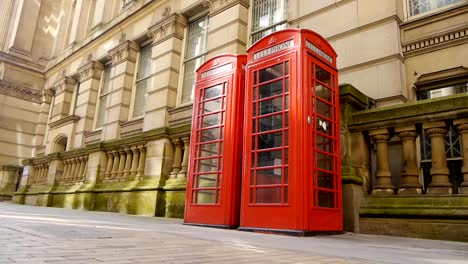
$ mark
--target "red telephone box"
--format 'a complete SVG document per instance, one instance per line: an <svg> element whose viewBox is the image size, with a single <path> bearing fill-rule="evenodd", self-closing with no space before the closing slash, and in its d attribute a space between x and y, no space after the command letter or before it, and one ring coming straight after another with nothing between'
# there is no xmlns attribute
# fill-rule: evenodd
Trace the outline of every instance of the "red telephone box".
<svg viewBox="0 0 468 264"><path fill-rule="evenodd" d="M246 73L244 140L243 179L240 230L275 231L296 233L302 235L307 232L334 231L342 231L342 215L339 134L339 104L336 61L336 53L326 40L314 32L308 30L286 29L267 36L255 43L248 51L248 61Z"/></svg>
<svg viewBox="0 0 468 264"><path fill-rule="evenodd" d="M190 149L189 171L186 196L185 223L222 227L227 228L239 226L240 199L242 174L242 146L244 95L246 55L221 55L206 61L197 71L197 81L195 87L195 92Z"/></svg>

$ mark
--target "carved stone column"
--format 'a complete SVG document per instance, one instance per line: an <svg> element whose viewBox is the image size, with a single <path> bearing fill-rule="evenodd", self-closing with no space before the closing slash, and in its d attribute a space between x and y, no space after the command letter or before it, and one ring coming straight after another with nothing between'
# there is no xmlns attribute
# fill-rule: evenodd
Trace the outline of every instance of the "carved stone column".
<svg viewBox="0 0 468 264"><path fill-rule="evenodd" d="M138 170L139 159L140 155L138 154L140 154L139 150L137 146L132 146L131 149L133 153L133 158L132 163L131 170L130 174L132 179L134 179L137 174Z"/></svg>
<svg viewBox="0 0 468 264"><path fill-rule="evenodd" d="M144 145L139 145L138 147L140 154L139 162L138 167L138 171L136 177L142 179L140 178L144 176L145 161L146 159L146 149Z"/></svg>
<svg viewBox="0 0 468 264"><path fill-rule="evenodd" d="M409 125L407 126L399 127L395 128L395 132L399 134L398 135L402 141L403 153L403 157L401 177L401 184L397 194L404 194L402 195L411 194L422 194L422 187L419 181L418 174L418 167L416 155L416 139L418 135L416 132L416 128L415 125Z"/></svg>
<svg viewBox="0 0 468 264"><path fill-rule="evenodd" d="M118 174L119 163L120 157L119 159L119 154L117 150L113 150L112 152L113 158L113 166L111 174L111 178L114 179L116 178Z"/></svg>
<svg viewBox="0 0 468 264"><path fill-rule="evenodd" d="M120 149L119 152L120 157L118 171L117 176L119 179L123 177L125 165L126 160L125 157L125 153L124 149Z"/></svg>
<svg viewBox="0 0 468 264"><path fill-rule="evenodd" d="M68 159L63 159L63 161L64 167L62 176L60 180L58 181L61 183L63 183L64 182L66 178L68 173L69 167Z"/></svg>
<svg viewBox="0 0 468 264"><path fill-rule="evenodd" d="M123 176L126 180L130 176L132 163L132 149L131 151L130 147L126 147L128 148L125 148L126 158L124 172Z"/></svg>
<svg viewBox="0 0 468 264"><path fill-rule="evenodd" d="M388 142L390 138L389 134L388 129L379 129L368 132L372 138L376 145L377 166L376 177L376 183L372 192L372 194L379 195L389 195L394 194L394 187L392 183L392 177L389 165L388 156Z"/></svg>
<svg viewBox="0 0 468 264"><path fill-rule="evenodd" d="M86 161L86 160L85 156L80 156L82 157L79 157L80 166L79 173L77 173L75 180L76 182L80 182L84 174L86 163L85 165Z"/></svg>
<svg viewBox="0 0 468 264"><path fill-rule="evenodd" d="M463 118L465 119L458 119L454 121L454 125L456 125L461 138L461 143L463 162L462 172L463 176L463 181L460 185L458 190L460 194L468 194L468 118Z"/></svg>
<svg viewBox="0 0 468 264"><path fill-rule="evenodd" d="M87 166L88 160L89 157L87 156L83 156L83 169L79 176L79 179L77 179L81 182L84 182L86 177Z"/></svg>
<svg viewBox="0 0 468 264"><path fill-rule="evenodd" d="M77 173L78 166L77 162L78 164L78 158L74 157L72 158L71 159L71 163L72 165L70 174L69 179L68 177L69 182L73 182Z"/></svg>
<svg viewBox="0 0 468 264"><path fill-rule="evenodd" d="M113 165L113 156L111 151L109 151L106 153L107 157L107 164L105 173L104 177L105 179L109 179L111 176Z"/></svg>
<svg viewBox="0 0 468 264"><path fill-rule="evenodd" d="M428 193L435 194L448 194L452 193L453 186L449 180L449 171L447 165L445 147L445 135L448 131L445 122L440 121L438 122L434 122L423 124L423 128L425 129L426 133L430 138L431 144L431 154L432 166L430 172L432 180L428 187Z"/></svg>
<svg viewBox="0 0 468 264"><path fill-rule="evenodd" d="M173 163L172 170L170 174L170 178L176 178L178 173L180 172L182 163L182 145L183 147L182 141L178 138L172 140L175 147L174 158Z"/></svg>

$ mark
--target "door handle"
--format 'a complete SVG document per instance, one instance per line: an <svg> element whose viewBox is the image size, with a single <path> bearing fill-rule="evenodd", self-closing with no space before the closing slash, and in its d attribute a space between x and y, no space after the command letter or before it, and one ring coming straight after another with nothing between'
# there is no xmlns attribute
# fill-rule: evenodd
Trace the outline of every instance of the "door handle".
<svg viewBox="0 0 468 264"><path fill-rule="evenodd" d="M307 118L307 122L309 126L311 123L311 119L309 115Z"/></svg>

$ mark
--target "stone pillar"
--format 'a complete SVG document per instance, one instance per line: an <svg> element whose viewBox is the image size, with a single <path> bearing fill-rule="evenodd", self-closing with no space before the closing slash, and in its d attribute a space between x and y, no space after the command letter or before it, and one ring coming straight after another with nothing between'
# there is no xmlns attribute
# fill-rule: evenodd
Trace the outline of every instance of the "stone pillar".
<svg viewBox="0 0 468 264"><path fill-rule="evenodd" d="M390 195L394 193L394 187L392 183L392 177L389 165L388 156L388 142L390 138L389 134L388 129L379 129L368 132L372 138L376 145L377 166L376 177L376 183L372 192L372 194L377 195Z"/></svg>
<svg viewBox="0 0 468 264"><path fill-rule="evenodd" d="M416 155L416 139L418 135L416 132L416 128L415 125L404 126L395 128L395 131L398 135L402 141L403 153L403 160L402 164L403 164L401 176L401 184L397 194L405 195L410 194L422 194L422 187L419 181L418 172L418 165Z"/></svg>
<svg viewBox="0 0 468 264"><path fill-rule="evenodd" d="M119 150L119 152L120 157L119 160L119 165L118 169L117 178L121 179L123 177L124 173L125 164L126 160L125 157L125 153L124 149Z"/></svg>
<svg viewBox="0 0 468 264"><path fill-rule="evenodd" d="M55 96L54 103L52 107L52 111L50 117L50 122L54 122L65 117L69 116L69 113L72 102L72 98L74 89L77 82L75 79L68 77L64 77L53 85L51 88L55 92Z"/></svg>
<svg viewBox="0 0 468 264"><path fill-rule="evenodd" d="M36 27L39 17L40 8L42 4L42 0L33 1L25 0L16 0L16 11L13 15L13 19L14 23L10 27L10 37L8 47L8 53L10 53L27 60L31 60L33 42L35 35Z"/></svg>
<svg viewBox="0 0 468 264"><path fill-rule="evenodd" d="M181 60L181 55L183 47L184 30L187 24L185 17L179 14L173 14L166 17L149 28L150 33L153 40L152 57L152 68L151 72L157 73L149 80L150 84L147 88L147 95L145 109L145 117L143 123L143 131L148 131L157 128L163 127L168 125L168 120L169 116L168 109L176 107L177 92L180 68Z"/></svg>
<svg viewBox="0 0 468 264"><path fill-rule="evenodd" d="M62 54L64 50L68 44L68 40L71 29L72 23L74 16L74 6L74 1L65 0L61 0L61 9L64 12L59 16L59 20L57 22L57 33L54 41L52 50L53 52L53 57L57 57Z"/></svg>
<svg viewBox="0 0 468 264"><path fill-rule="evenodd" d="M181 165L181 169L179 173L177 174L177 178L186 179L188 170L189 157L190 141L189 137L187 136L188 137L183 137L182 139L184 146L183 159Z"/></svg>
<svg viewBox="0 0 468 264"><path fill-rule="evenodd" d="M248 40L248 35L244 33L248 31L249 0L235 0L233 1L206 1L212 3L208 5L210 11L209 16L208 40L207 41L208 59L218 54L227 53L241 54L245 53Z"/></svg>
<svg viewBox="0 0 468 264"><path fill-rule="evenodd" d="M124 172L123 177L126 179L128 179L130 175L131 171L132 161L132 151L129 146L125 148L126 158Z"/></svg>
<svg viewBox="0 0 468 264"><path fill-rule="evenodd" d="M137 174L138 170L139 156L140 158L139 151L139 150L137 146L132 146L131 149L133 153L133 158L132 163L131 170L130 174L132 179L134 180Z"/></svg>
<svg viewBox="0 0 468 264"><path fill-rule="evenodd" d="M80 85L77 97L77 103L75 111L75 115L79 116L80 118L76 125L76 130L73 145L74 148L79 148L84 146L84 133L93 131L93 123L95 116L95 111L102 72L104 67L100 62L91 61L83 65L79 70L79 79Z"/></svg>
<svg viewBox="0 0 468 264"><path fill-rule="evenodd" d="M112 89L106 110L108 114L103 126L101 140L110 140L120 138L120 123L128 120L129 112L129 107L131 103L132 93L132 89L134 78L136 58L137 58L139 47L135 42L125 41L109 51L109 55L111 58L113 70L112 70L110 79Z"/></svg>
<svg viewBox="0 0 468 264"><path fill-rule="evenodd" d="M136 177L141 179L144 175L145 164L146 160L146 149L144 145L139 145L138 147L140 155L138 167L138 169Z"/></svg>
<svg viewBox="0 0 468 264"><path fill-rule="evenodd" d="M17 166L9 165L4 165L0 167L0 201L2 201L2 196L7 196L11 198L13 194L16 190L19 174L22 168Z"/></svg>
<svg viewBox="0 0 468 264"><path fill-rule="evenodd" d="M462 172L463 176L463 181L460 185L458 191L461 194L468 194L468 118L463 118L465 119L458 119L454 121L454 125L458 127L457 128L459 134L461 138L461 143L463 162Z"/></svg>
<svg viewBox="0 0 468 264"><path fill-rule="evenodd" d="M80 182L81 180L82 175L84 174L85 164L85 158L84 156L80 156L78 159L79 161L79 165L78 174L77 172L74 181L76 182Z"/></svg>
<svg viewBox="0 0 468 264"><path fill-rule="evenodd" d="M453 186L449 180L449 171L447 165L445 147L445 134L448 132L446 124L444 121L440 121L436 122L432 122L423 124L423 128L428 136L430 137L431 145L431 158L432 166L430 172L432 179L431 183L428 186L428 193L433 194L448 194L452 193Z"/></svg>
<svg viewBox="0 0 468 264"><path fill-rule="evenodd" d="M85 182L84 181L86 177L86 171L88 160L88 156L83 156L83 168L79 176L79 179L77 179L81 182Z"/></svg>
<svg viewBox="0 0 468 264"><path fill-rule="evenodd" d="M0 1L0 51L6 51L6 45L5 45L8 39L8 35L10 27L10 25L12 21L13 11L15 4L15 0L2 0L4 1Z"/></svg>
<svg viewBox="0 0 468 264"><path fill-rule="evenodd" d="M115 179L116 178L118 174L119 162L120 159L119 154L117 150L113 150L112 152L113 158L113 166L111 174L111 179Z"/></svg>
<svg viewBox="0 0 468 264"><path fill-rule="evenodd" d="M173 163L172 170L170 174L170 178L176 178L177 174L179 173L181 169L182 155L182 146L183 146L182 142L178 137L177 139L173 139L172 141L175 147L174 158Z"/></svg>
<svg viewBox="0 0 468 264"><path fill-rule="evenodd" d="M92 29L102 26L112 18L113 5L115 1L113 0L96 0L96 4L92 23Z"/></svg>
<svg viewBox="0 0 468 264"><path fill-rule="evenodd" d="M70 159L72 160L71 161L72 165L69 179L69 182L74 182L74 180L75 180L78 168L78 158L74 157Z"/></svg>
<svg viewBox="0 0 468 264"><path fill-rule="evenodd" d="M68 159L63 159L63 161L64 167L62 176L59 180L59 184L60 183L66 182L65 181L68 174L69 166Z"/></svg>
<svg viewBox="0 0 468 264"><path fill-rule="evenodd" d="M75 12L73 15L73 20L70 33L69 44L71 45L76 43L84 39L86 35L87 27L88 23L88 19L93 19L89 18L89 14L92 7L92 3L95 1L83 0L76 0Z"/></svg>
<svg viewBox="0 0 468 264"><path fill-rule="evenodd" d="M111 178L111 174L113 169L113 153L110 151L109 151L105 154L107 154L107 164L105 172L104 178L108 179Z"/></svg>

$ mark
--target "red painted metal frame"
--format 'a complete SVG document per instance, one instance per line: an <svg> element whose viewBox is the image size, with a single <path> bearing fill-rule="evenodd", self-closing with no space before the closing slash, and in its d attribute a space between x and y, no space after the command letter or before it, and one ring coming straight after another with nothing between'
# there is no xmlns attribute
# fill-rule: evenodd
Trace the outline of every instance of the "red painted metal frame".
<svg viewBox="0 0 468 264"><path fill-rule="evenodd" d="M239 222L242 164L242 145L245 73L246 55L235 55L227 54L212 58L199 67L197 71L197 81L195 85L195 92L190 149L189 171L186 196L185 223L229 228L238 226ZM218 140L202 142L202 131L218 129ZM225 88L222 95L207 99L204 95L208 89L221 85ZM217 152L207 157L202 155L201 148L214 143L218 144ZM215 104L218 99L222 104L221 109L215 112L203 113L208 103ZM202 125L209 123L209 119L215 117L219 112L221 116L221 121L219 125L210 126L206 129ZM216 160L216 169L208 172L199 172L207 167L206 162ZM204 186L200 179L207 184L209 175L216 175L214 186ZM215 193L211 202L209 193Z"/></svg>
<svg viewBox="0 0 468 264"><path fill-rule="evenodd" d="M326 40L316 33L309 30L287 29L272 34L256 42L248 51L246 77L244 130L243 175L240 230L277 230L303 233L319 231L342 231L342 204L340 151L339 106L336 61L336 53ZM289 61L289 97L288 144L287 149L289 153L287 164L283 154L274 168L283 168L281 184L269 186L279 186L284 195L278 203L257 203L254 196L259 176L254 174L258 169L258 152L252 136L259 132L253 128L256 119L253 110L255 105L253 95L256 91L258 99L259 93L255 82L263 68L279 76L277 68L270 67ZM327 91L331 92L329 100L322 100L316 93L316 84L327 85L316 78L315 74L318 67L323 69L322 74L330 73L330 84ZM317 139L327 139L331 144L318 143ZM330 116L326 119L324 110L330 108ZM288 178L285 177L284 168L288 168ZM283 132L286 124L283 120ZM330 157L326 161L321 157ZM283 144L286 142L283 134ZM330 167L325 167L327 161ZM257 106L256 113L260 111Z"/></svg>

